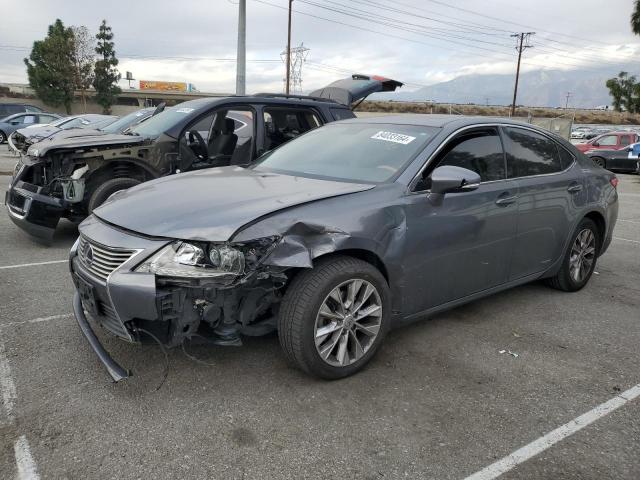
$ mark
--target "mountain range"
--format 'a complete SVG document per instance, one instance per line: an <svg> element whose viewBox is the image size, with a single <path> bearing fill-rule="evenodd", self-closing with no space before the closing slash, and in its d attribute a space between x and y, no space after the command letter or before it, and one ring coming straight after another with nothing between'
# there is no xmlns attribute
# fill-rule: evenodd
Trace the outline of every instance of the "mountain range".
<svg viewBox="0 0 640 480"><path fill-rule="evenodd" d="M592 108L611 104L611 98L605 83L607 79L617 76L620 71L634 72L634 66L622 65L618 67L598 67L586 69L566 70L538 70L520 74L517 105L556 107L565 105L567 92L570 92L568 107L581 108ZM439 103L510 105L512 101L515 74L475 74L460 76L448 81L426 86L414 91L406 91L402 89L392 93L381 93L371 97L372 100L417 101L432 101Z"/></svg>

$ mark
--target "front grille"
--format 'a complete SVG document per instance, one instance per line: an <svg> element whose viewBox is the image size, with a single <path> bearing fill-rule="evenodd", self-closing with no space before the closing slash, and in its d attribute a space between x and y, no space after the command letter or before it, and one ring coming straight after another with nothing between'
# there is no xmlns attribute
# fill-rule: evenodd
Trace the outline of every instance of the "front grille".
<svg viewBox="0 0 640 480"><path fill-rule="evenodd" d="M99 322L106 330L117 336L127 338L129 335L123 324L118 317L114 309L109 303L98 301L98 307L100 314Z"/></svg>
<svg viewBox="0 0 640 480"><path fill-rule="evenodd" d="M79 259L83 266L90 272L99 278L106 281L108 276L136 253L136 250L118 248L110 247L98 244L81 235L77 251Z"/></svg>

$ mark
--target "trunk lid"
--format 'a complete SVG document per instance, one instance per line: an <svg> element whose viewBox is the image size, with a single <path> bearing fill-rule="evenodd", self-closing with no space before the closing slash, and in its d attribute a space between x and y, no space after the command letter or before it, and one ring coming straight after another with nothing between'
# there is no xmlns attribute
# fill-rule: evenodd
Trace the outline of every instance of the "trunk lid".
<svg viewBox="0 0 640 480"><path fill-rule="evenodd" d="M352 102L362 101L369 95L373 93L394 91L403 85L403 83L395 80L380 76L372 75L353 74L352 77L335 81L327 86L309 93L309 96L330 99L347 106L351 106Z"/></svg>

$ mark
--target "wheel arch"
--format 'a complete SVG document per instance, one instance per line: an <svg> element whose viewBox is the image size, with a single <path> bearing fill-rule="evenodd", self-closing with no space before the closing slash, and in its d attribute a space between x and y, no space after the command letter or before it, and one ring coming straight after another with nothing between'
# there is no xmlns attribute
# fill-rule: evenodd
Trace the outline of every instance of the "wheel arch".
<svg viewBox="0 0 640 480"><path fill-rule="evenodd" d="M321 259L325 259L332 256L348 256L362 260L370 264L380 271L388 284L390 284L388 271L386 266L380 257L375 253L370 250L359 248L346 248L321 255L313 259L314 263Z"/></svg>
<svg viewBox="0 0 640 480"><path fill-rule="evenodd" d="M136 178L142 181L151 180L160 176L159 172L149 165L136 159L124 157L108 161L96 168L90 170L88 179L93 179L106 176L110 178L127 177Z"/></svg>
<svg viewBox="0 0 640 480"><path fill-rule="evenodd" d="M313 267L317 265L318 261L334 257L347 256L359 259L368 263L378 269L385 279L388 285L391 286L388 269L380 257L375 253L369 250L360 248L346 248L344 249L336 250L319 255L313 258ZM296 267L288 270L288 279L287 284L290 284L291 282L299 273L309 269L302 267Z"/></svg>
<svg viewBox="0 0 640 480"><path fill-rule="evenodd" d="M600 252L605 240L606 232L606 221L604 215L600 212L595 210L591 210L585 214L583 218L588 218L592 220L596 225L598 229L599 237L599 243L598 248Z"/></svg>

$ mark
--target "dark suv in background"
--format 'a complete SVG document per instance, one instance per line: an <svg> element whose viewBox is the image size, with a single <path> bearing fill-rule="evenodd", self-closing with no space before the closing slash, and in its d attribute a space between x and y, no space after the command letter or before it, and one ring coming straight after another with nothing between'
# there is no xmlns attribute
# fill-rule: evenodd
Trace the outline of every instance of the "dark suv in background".
<svg viewBox="0 0 640 480"><path fill-rule="evenodd" d="M37 113L42 112L42 109L28 104L10 103L0 103L0 118L17 113L21 113L28 112Z"/></svg>
<svg viewBox="0 0 640 480"><path fill-rule="evenodd" d="M34 236L50 240L61 216L78 223L114 193L165 175L214 167L250 164L259 156L310 130L330 122L355 117L350 105L375 92L396 90L402 83L381 77L355 75L350 78L340 80L307 96L268 94L195 99L173 106L133 128L125 134L112 134L86 137L53 139L34 144L17 165L5 202L10 218L19 226Z"/></svg>

